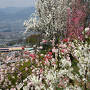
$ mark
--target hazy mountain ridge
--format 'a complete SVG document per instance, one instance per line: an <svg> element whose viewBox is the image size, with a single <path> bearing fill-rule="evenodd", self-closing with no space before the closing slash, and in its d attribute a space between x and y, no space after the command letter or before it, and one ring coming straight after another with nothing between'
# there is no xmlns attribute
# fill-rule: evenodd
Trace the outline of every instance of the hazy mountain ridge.
<svg viewBox="0 0 90 90"><path fill-rule="evenodd" d="M11 39L9 40L13 39L17 39L21 37L22 37L22 34L24 33L22 33L25 29L23 25L24 22L27 18L28 20L28 16L29 18L31 14L35 12L35 8L33 7L18 7L20 8L14 7L10 7L6 8L0 8L0 39L5 39L3 40L9 39L7 40Z"/></svg>
<svg viewBox="0 0 90 90"><path fill-rule="evenodd" d="M11 29L15 29L16 26L16 29L22 29L23 27L23 23L27 18L28 20L28 18L35 10L35 8L33 7L20 8L22 7L19 8L15 7L11 8L13 7L9 8L11 7L7 8L0 8L0 31L4 32L4 29L6 31L6 29ZM12 30L10 30L10 31L14 31ZM8 32L9 30L7 30Z"/></svg>
<svg viewBox="0 0 90 90"><path fill-rule="evenodd" d="M30 16L30 14L34 12L35 10L35 8L33 7L24 7L26 8L21 7L23 8L19 7L20 8L14 7L10 7L8 8L0 8L0 21L2 21L6 20L4 21L9 20L22 19L24 20L25 19Z"/></svg>

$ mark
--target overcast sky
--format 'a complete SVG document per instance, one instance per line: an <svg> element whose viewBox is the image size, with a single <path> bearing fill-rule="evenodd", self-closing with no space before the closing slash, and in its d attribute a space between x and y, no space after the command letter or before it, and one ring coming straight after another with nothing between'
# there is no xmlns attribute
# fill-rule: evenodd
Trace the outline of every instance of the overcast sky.
<svg viewBox="0 0 90 90"><path fill-rule="evenodd" d="M34 0L0 0L0 8L11 7L23 7L34 6Z"/></svg>

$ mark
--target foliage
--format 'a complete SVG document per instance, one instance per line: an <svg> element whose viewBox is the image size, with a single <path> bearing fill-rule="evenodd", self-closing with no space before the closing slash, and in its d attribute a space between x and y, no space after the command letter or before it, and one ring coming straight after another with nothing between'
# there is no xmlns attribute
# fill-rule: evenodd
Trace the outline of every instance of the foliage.
<svg viewBox="0 0 90 90"><path fill-rule="evenodd" d="M33 34L35 35L30 35L30 36L26 38L26 43L31 44L29 45L34 45L37 44L38 46L41 40L41 35L39 34Z"/></svg>

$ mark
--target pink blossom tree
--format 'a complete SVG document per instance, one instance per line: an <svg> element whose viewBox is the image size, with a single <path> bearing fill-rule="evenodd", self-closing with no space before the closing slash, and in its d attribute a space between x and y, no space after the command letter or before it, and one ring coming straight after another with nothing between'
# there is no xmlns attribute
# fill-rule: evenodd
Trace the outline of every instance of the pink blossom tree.
<svg viewBox="0 0 90 90"><path fill-rule="evenodd" d="M68 12L67 26L67 36L71 38L76 39L83 40L84 39L84 35L82 33L83 29L84 31L85 26L85 22L87 14L87 9L86 5L81 2L81 0L75 0L75 2L72 2L71 9L69 7Z"/></svg>

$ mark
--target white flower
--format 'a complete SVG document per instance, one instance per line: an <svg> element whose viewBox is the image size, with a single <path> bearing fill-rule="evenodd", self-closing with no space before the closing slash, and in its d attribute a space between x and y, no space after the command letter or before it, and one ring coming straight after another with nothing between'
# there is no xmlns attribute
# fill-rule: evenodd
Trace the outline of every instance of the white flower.
<svg viewBox="0 0 90 90"><path fill-rule="evenodd" d="M25 86L24 85L23 90L29 90L29 87L27 86Z"/></svg>
<svg viewBox="0 0 90 90"><path fill-rule="evenodd" d="M85 82L88 80L85 78L81 79Z"/></svg>
<svg viewBox="0 0 90 90"><path fill-rule="evenodd" d="M69 61L64 58L62 59L61 60L63 67L70 66L71 66L71 61Z"/></svg>
<svg viewBox="0 0 90 90"><path fill-rule="evenodd" d="M67 74L69 78L74 79L74 75L70 72L67 73Z"/></svg>
<svg viewBox="0 0 90 90"><path fill-rule="evenodd" d="M59 73L59 75L62 75L67 74L68 70L64 69L65 70L60 70Z"/></svg>
<svg viewBox="0 0 90 90"><path fill-rule="evenodd" d="M23 86L25 84L21 83L20 84L16 86L18 90L20 90Z"/></svg>
<svg viewBox="0 0 90 90"><path fill-rule="evenodd" d="M40 79L34 75L33 75L30 80L31 80L31 81L34 85L39 84L41 83L42 79L40 77Z"/></svg>
<svg viewBox="0 0 90 90"><path fill-rule="evenodd" d="M50 84L49 90L54 90L54 87L51 85Z"/></svg>
<svg viewBox="0 0 90 90"><path fill-rule="evenodd" d="M88 26L86 29L85 27L85 32L88 32L90 29Z"/></svg>

